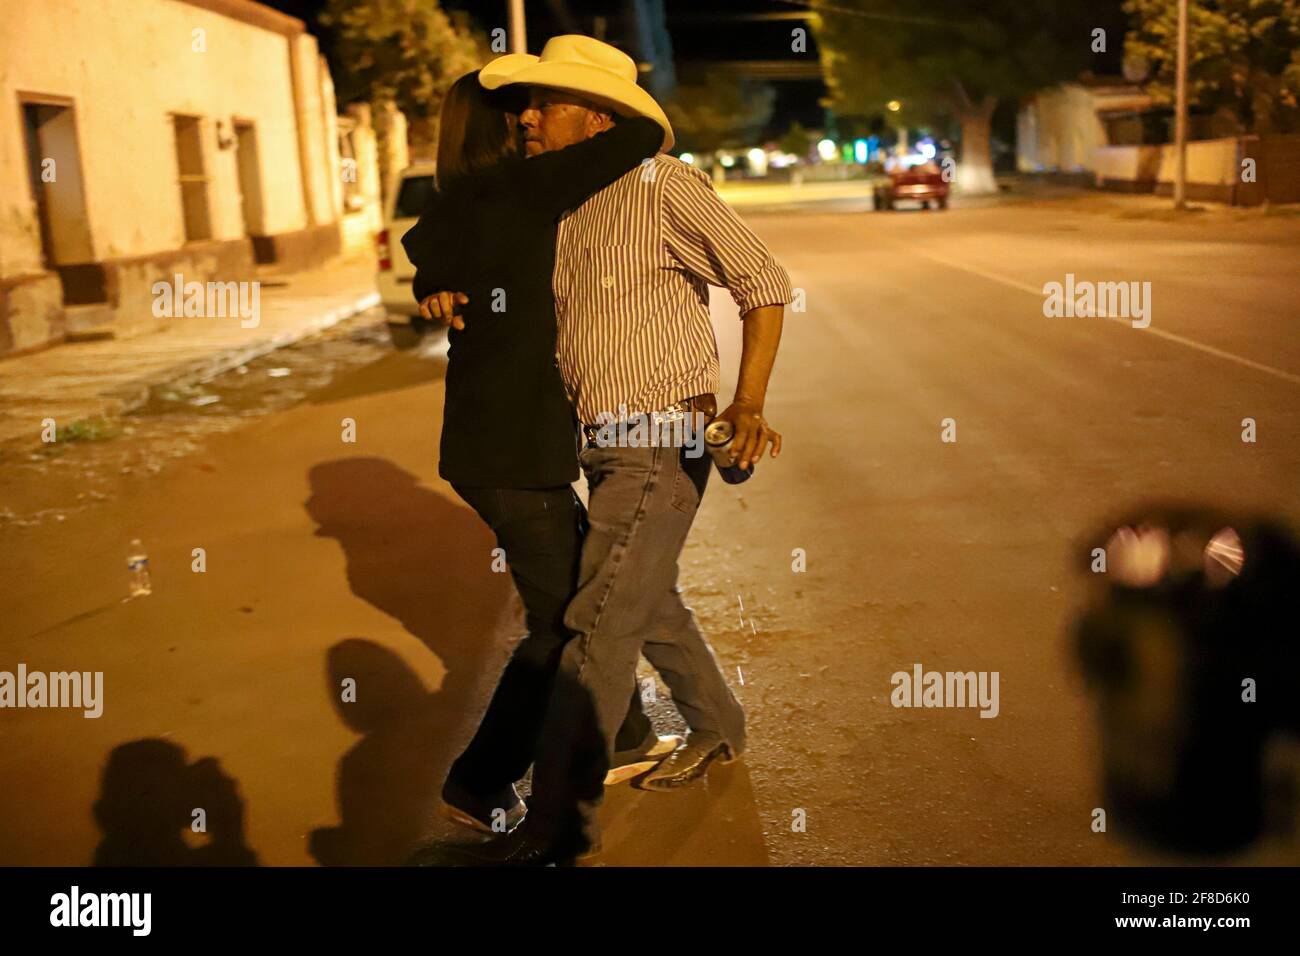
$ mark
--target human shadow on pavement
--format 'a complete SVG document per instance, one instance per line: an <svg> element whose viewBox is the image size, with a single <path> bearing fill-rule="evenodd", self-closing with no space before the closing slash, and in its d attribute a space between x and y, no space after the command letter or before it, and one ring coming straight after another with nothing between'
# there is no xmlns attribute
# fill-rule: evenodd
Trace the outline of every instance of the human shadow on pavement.
<svg viewBox="0 0 1300 956"><path fill-rule="evenodd" d="M445 718L437 693L429 694L416 674L393 651L366 640L351 637L330 648L327 664L327 689L343 722L362 737L340 760L336 776L340 825L311 832L308 851L322 865L388 865L402 862L426 834L430 817L434 813L445 768L451 757L442 728ZM345 681L351 682L351 692L344 693Z"/></svg>
<svg viewBox="0 0 1300 956"><path fill-rule="evenodd" d="M504 664L507 649L493 639L513 593L508 576L490 572L494 538L473 512L421 485L415 476L380 458L351 458L317 464L309 472L311 495L305 507L318 526L317 535L337 539L347 560L347 581L353 593L393 618L437 656L446 670L441 687L431 694L397 654L373 642L352 638L334 646L327 657L327 691L345 723L364 736L341 760L337 776L340 825L313 833L311 853L326 865L385 865L405 862L421 838L436 826L440 788L448 767L472 731L492 682ZM343 679L355 679L355 701L343 701Z"/></svg>
<svg viewBox="0 0 1300 956"><path fill-rule="evenodd" d="M259 862L255 853L245 844L243 804L235 781L224 774L215 758L206 757L190 763L182 747L165 740L146 738L119 745L110 752L101 781L101 791L92 813L103 834L93 858L94 867L136 866L255 866ZM187 829L195 840L207 838L206 845L191 846L184 835Z"/></svg>
<svg viewBox="0 0 1300 956"><path fill-rule="evenodd" d="M343 549L351 592L395 619L439 658L447 671L441 691L447 707L473 705L466 697L487 665L504 663L504 649L492 646L491 638L513 592L508 575L491 573L495 539L469 507L455 503L419 483L417 477L380 458L350 458L318 464L309 471L311 494L305 508L317 524L316 536L334 538Z"/></svg>

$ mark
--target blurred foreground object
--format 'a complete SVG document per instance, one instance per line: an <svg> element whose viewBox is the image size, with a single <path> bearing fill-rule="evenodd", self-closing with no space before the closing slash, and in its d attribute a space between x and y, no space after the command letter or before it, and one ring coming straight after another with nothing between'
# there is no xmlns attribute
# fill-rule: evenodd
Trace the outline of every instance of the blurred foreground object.
<svg viewBox="0 0 1300 956"><path fill-rule="evenodd" d="M1223 853L1243 848L1267 831L1286 827L1293 800L1288 787L1272 794L1267 758L1273 745L1300 729L1300 663L1297 602L1300 591L1300 545L1293 533L1277 522L1194 507L1150 507L1111 524L1086 540L1082 549L1094 594L1075 622L1072 646L1097 705L1103 761L1105 805L1108 819L1124 835L1162 850L1193 854Z"/></svg>

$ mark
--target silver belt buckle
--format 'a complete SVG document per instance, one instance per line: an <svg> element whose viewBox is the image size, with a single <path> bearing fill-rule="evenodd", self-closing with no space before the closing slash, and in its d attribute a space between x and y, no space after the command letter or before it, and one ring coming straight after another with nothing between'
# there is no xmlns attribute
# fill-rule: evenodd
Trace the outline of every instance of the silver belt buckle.
<svg viewBox="0 0 1300 956"><path fill-rule="evenodd" d="M657 430L664 425L686 418L690 413L686 402L677 402L660 411L644 413L639 413L648 418L653 428ZM590 424L582 424L582 431L589 444L596 444L596 437L605 426ZM612 423L617 427L618 423Z"/></svg>
<svg viewBox="0 0 1300 956"><path fill-rule="evenodd" d="M685 403L678 402L661 411L651 413L653 423L656 428L664 424L679 420L685 417L687 413Z"/></svg>

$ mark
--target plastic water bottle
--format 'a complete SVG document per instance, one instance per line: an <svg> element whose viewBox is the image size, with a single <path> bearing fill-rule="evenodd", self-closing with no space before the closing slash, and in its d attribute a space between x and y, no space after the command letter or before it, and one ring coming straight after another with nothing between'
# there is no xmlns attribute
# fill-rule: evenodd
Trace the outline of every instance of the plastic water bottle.
<svg viewBox="0 0 1300 956"><path fill-rule="evenodd" d="M734 435L734 427L729 420L715 420L708 425L705 431L705 444L723 480L732 484L744 482L752 476L754 471L754 463L750 463L747 469L742 470L735 462L731 446Z"/></svg>
<svg viewBox="0 0 1300 956"><path fill-rule="evenodd" d="M130 546L130 552L127 561L131 576L130 581L130 598L151 595L151 583L149 569L149 560L142 543L139 539L132 539Z"/></svg>

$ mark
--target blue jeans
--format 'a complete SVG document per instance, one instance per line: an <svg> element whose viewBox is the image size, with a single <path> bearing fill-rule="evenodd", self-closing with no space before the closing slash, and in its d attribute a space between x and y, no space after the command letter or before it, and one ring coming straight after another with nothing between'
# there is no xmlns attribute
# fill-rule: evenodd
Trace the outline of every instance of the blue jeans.
<svg viewBox="0 0 1300 956"><path fill-rule="evenodd" d="M588 530L580 561L577 590L564 615L565 624L576 636L565 647L539 745L529 816L532 831L551 842L585 844L596 838L595 809L600 801L615 734L626 712L629 694L635 690L637 659L642 653L663 677L692 732L717 736L737 755L745 747L745 717L691 611L683 604L678 582L678 561L707 483L712 461L707 455L689 458L685 449L669 447L618 448L588 445L579 456L589 485Z"/></svg>
<svg viewBox="0 0 1300 956"><path fill-rule="evenodd" d="M573 634L563 626L564 612L574 593L586 521L583 506L570 486L541 489L472 488L457 485L454 490L475 510L495 534L525 609L527 632L516 645L473 739L451 768L447 783L476 797L489 798L524 777L536 754L538 734L552 693L553 679L564 647ZM637 748L651 731L650 721L643 713L639 693L633 692L624 702L625 715L615 741L620 750Z"/></svg>

